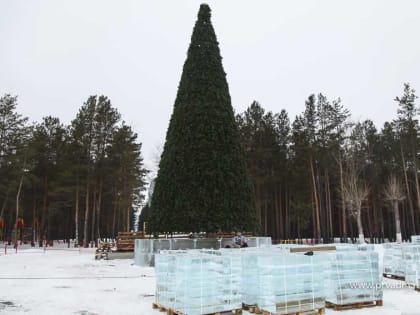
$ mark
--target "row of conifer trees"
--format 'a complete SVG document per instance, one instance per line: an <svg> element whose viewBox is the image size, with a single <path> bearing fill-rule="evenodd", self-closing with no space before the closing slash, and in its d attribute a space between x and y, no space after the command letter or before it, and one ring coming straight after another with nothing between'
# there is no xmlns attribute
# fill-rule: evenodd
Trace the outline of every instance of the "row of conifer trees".
<svg viewBox="0 0 420 315"><path fill-rule="evenodd" d="M40 239L45 238L52 239L76 238L78 242L87 244L91 240L102 237L114 237L117 231L133 229L133 214L141 205L146 175L141 154L141 145L135 132L122 120L118 111L106 96L92 96L88 98L69 125L63 125L57 117L46 116L40 123L29 124L28 119L17 112L17 97L5 95L0 98L0 218L2 222L1 238L10 238L16 223L23 220L26 227L34 227L32 235L21 235L21 237Z"/></svg>

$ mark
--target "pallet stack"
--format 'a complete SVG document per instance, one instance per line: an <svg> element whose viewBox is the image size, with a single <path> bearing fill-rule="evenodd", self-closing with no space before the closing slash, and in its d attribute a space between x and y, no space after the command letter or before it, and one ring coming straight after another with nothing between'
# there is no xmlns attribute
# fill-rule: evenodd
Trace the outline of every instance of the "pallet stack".
<svg viewBox="0 0 420 315"><path fill-rule="evenodd" d="M406 266L404 260L403 251L404 245L400 243L387 243L383 245L384 250L383 263L383 276L386 277L398 280L405 280L405 272Z"/></svg>
<svg viewBox="0 0 420 315"><path fill-rule="evenodd" d="M118 232L118 234L116 238L116 242L117 250L120 251L134 251L134 240L137 239L145 237L143 232Z"/></svg>
<svg viewBox="0 0 420 315"><path fill-rule="evenodd" d="M325 306L340 310L382 305L382 285L379 270L378 254L373 251L373 246L346 245L342 246L318 246L308 247L297 245L277 245L272 247L208 250L175 250L163 251L155 256L156 262L155 268L157 285L156 300L154 307L165 311L169 314L185 315L220 314L225 311L233 311L239 315L241 308L253 313L269 315L303 314L309 312L313 314L325 314Z"/></svg>
<svg viewBox="0 0 420 315"><path fill-rule="evenodd" d="M379 269L379 259L378 254L373 251L373 247L369 249L361 250L356 246L338 248L337 252L326 252L321 255L321 259L324 259L325 276L326 300L327 307L331 307L338 310L367 307L372 306L381 306L383 294L382 284Z"/></svg>
<svg viewBox="0 0 420 315"><path fill-rule="evenodd" d="M407 246L404 250L404 256L406 265L405 272L405 279L406 283L414 287L418 291L420 291L420 245L411 245Z"/></svg>
<svg viewBox="0 0 420 315"><path fill-rule="evenodd" d="M322 266L316 263L312 257L283 251L269 252L263 250L259 252L242 255L243 265L244 284L242 288L243 302L249 309L250 305L255 304L257 312L264 314L288 314L301 313L311 311L315 311L319 314L323 314L325 306L325 298L323 282Z"/></svg>
<svg viewBox="0 0 420 315"><path fill-rule="evenodd" d="M232 239L218 238L171 238L167 239L139 239L135 240L135 264L139 266L155 266L155 255L159 253L162 250L176 250L199 249L211 249L215 250L225 248L227 244L232 248ZM252 237L248 239L248 245L250 248L265 247L271 247L271 237Z"/></svg>
<svg viewBox="0 0 420 315"><path fill-rule="evenodd" d="M156 301L152 307L159 308L168 312L168 314L186 314L191 315L212 314L216 314L229 311L233 311L237 314L241 314L241 307L242 309L240 290L241 286L241 261L240 256L235 255L223 254L219 251L202 251L195 250L191 251L166 251L156 256L156 280L157 284Z"/></svg>
<svg viewBox="0 0 420 315"><path fill-rule="evenodd" d="M95 252L95 259L97 260L104 259L108 259L108 253L110 252L113 245L111 243L105 242L99 245Z"/></svg>
<svg viewBox="0 0 420 315"><path fill-rule="evenodd" d="M412 236L413 243L394 243L384 244L384 259L383 276L386 277L404 281L408 284L413 286L416 288L420 287L420 282L418 274L420 273L420 245Z"/></svg>

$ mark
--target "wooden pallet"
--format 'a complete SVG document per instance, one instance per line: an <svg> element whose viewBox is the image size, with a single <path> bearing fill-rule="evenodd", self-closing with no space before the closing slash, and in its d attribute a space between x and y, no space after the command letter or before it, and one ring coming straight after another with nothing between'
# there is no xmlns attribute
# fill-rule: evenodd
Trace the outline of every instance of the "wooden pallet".
<svg viewBox="0 0 420 315"><path fill-rule="evenodd" d="M112 247L112 244L110 243L102 243L96 250L95 254L95 258L96 260L103 259L108 259L108 254L110 251Z"/></svg>
<svg viewBox="0 0 420 315"><path fill-rule="evenodd" d="M117 239L135 239L144 238L145 235L144 234L141 230L140 232L118 232Z"/></svg>
<svg viewBox="0 0 420 315"><path fill-rule="evenodd" d="M158 303L152 303L152 307L153 309L157 309L162 312L166 312L167 315L187 315L179 311L175 310L171 308L167 308L163 306ZM202 314L203 315L228 315L226 314L242 315L242 309L235 309L230 311L218 312Z"/></svg>
<svg viewBox="0 0 420 315"><path fill-rule="evenodd" d="M325 309L323 306L322 308L305 311L297 312L288 312L286 311L274 313L272 311L271 313L265 310L258 307L258 305L251 305L243 304L243 309L251 313L269 315L295 315L312 314L314 315L325 314ZM295 308L295 309L304 304L309 304L315 302L323 304L326 300L323 298L316 298L314 299L308 299L293 301L288 301L287 303L281 302L276 304L276 308L279 309Z"/></svg>
<svg viewBox="0 0 420 315"><path fill-rule="evenodd" d="M392 279L397 280L405 281L405 277L404 276L400 276L396 275L383 273L383 277Z"/></svg>
<svg viewBox="0 0 420 315"><path fill-rule="evenodd" d="M258 306L255 304L248 304L242 303L242 309L248 311L250 313L256 313L258 309L259 312Z"/></svg>
<svg viewBox="0 0 420 315"><path fill-rule="evenodd" d="M339 311L353 309L358 309L370 307L380 306L384 305L382 300L374 300L376 301L365 302L353 303L349 304L345 304L339 305L341 304L336 304L326 301L326 307L328 308L332 308L336 311Z"/></svg>
<svg viewBox="0 0 420 315"><path fill-rule="evenodd" d="M318 251L334 251L336 250L336 246L322 246L317 247L310 246L306 247L302 247L290 248L290 252L293 253L302 253L313 251L311 252Z"/></svg>
<svg viewBox="0 0 420 315"><path fill-rule="evenodd" d="M235 237L237 233L233 232L227 232L223 233L208 233L206 237L204 238L231 238ZM253 233L249 232L243 232L242 235L246 237L253 237L254 235Z"/></svg>
<svg viewBox="0 0 420 315"><path fill-rule="evenodd" d="M257 308L256 312L255 312L256 314L269 315L321 315L325 314L325 308L321 308L314 310L304 311L300 312L284 313L275 313L271 312L261 309Z"/></svg>
<svg viewBox="0 0 420 315"><path fill-rule="evenodd" d="M134 251L134 246L135 248L134 241L136 239L141 239L145 236L143 232L118 232L118 234L116 238L116 242L117 250L120 251Z"/></svg>

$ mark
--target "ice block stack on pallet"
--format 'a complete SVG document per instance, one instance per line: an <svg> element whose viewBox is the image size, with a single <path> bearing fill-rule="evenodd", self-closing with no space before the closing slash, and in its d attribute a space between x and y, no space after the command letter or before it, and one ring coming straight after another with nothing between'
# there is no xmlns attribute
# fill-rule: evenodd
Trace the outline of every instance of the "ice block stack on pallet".
<svg viewBox="0 0 420 315"><path fill-rule="evenodd" d="M240 292L241 286L241 256L214 251L198 251L169 251L156 255L156 278L157 282L156 301L154 307L166 310L170 313L175 314L185 314L192 315L211 314L228 311L235 311L236 314L241 314L242 301Z"/></svg>
<svg viewBox="0 0 420 315"><path fill-rule="evenodd" d="M420 291L420 245L414 245L410 244L405 247L403 251L404 261L406 266L405 271L405 280L407 284L414 286L417 291Z"/></svg>
<svg viewBox="0 0 420 315"><path fill-rule="evenodd" d="M420 245L420 235L412 235L411 238L411 243L413 244Z"/></svg>
<svg viewBox="0 0 420 315"><path fill-rule="evenodd" d="M405 280L405 270L406 266L404 260L403 253L403 249L404 245L400 243L386 243L382 246L384 247L383 266L383 276L399 280Z"/></svg>
<svg viewBox="0 0 420 315"><path fill-rule="evenodd" d="M325 264L325 273L326 303L328 307L332 307L336 310L340 310L348 308L358 308L370 306L382 306L382 301L383 293L379 268L379 259L378 254L373 251L373 247L365 248L359 248L355 245L351 246L337 247L337 251L323 253L319 256L320 264Z"/></svg>
<svg viewBox="0 0 420 315"><path fill-rule="evenodd" d="M135 264L139 266L154 266L155 261L154 256L162 250L175 250L198 249L219 249L228 246L232 247L232 239L216 238L199 238L195 239L185 238L174 238L170 239L139 239L135 240ZM271 246L271 237L250 237L248 240L248 247L267 247Z"/></svg>
<svg viewBox="0 0 420 315"><path fill-rule="evenodd" d="M244 304L256 304L258 310L264 314L292 314L310 311L315 311L319 314L323 314L325 310L325 297L323 283L322 265L316 263L312 257L298 254L294 254L277 250L277 251L255 253L243 255L243 282L245 282L242 291Z"/></svg>

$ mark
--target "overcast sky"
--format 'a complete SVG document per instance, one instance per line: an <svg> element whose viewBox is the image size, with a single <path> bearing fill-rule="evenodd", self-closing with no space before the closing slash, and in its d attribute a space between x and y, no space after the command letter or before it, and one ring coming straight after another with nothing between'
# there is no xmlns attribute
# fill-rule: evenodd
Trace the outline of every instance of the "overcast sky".
<svg viewBox="0 0 420 315"><path fill-rule="evenodd" d="M143 157L150 168L156 147L163 144L191 34L201 1L191 0L108 1L100 0L60 1L0 0L0 94L8 93L19 96L18 111L33 121L40 121L43 116L50 115L58 116L65 124L70 122L89 95L106 94L122 114L124 120L134 128L143 144ZM208 2L212 9L212 20L218 39L235 112L241 112L256 99L267 109L277 112L285 108L292 118L303 110L304 102L309 94L322 92L331 100L341 96L344 105L351 110L354 120L370 118L379 126L396 117L396 103L392 100L402 92L403 82L409 82L420 91L420 1L353 0L349 1L326 0L288 1L275 0L271 1L221 0Z"/></svg>

